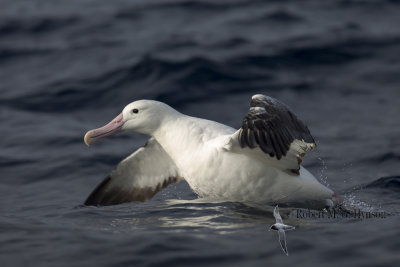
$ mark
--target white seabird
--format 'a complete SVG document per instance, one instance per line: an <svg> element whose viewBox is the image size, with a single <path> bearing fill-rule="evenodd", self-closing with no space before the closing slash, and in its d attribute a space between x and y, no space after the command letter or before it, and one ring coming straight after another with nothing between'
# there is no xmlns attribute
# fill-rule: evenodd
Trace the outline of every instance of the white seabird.
<svg viewBox="0 0 400 267"><path fill-rule="evenodd" d="M86 200L85 205L111 205L133 201L146 201L170 184L185 179L197 196L212 198L218 200L253 204L272 205L279 204L294 205L303 204L320 208L332 205L333 191L320 183L313 175L300 165L306 152L316 146L314 140L305 124L297 118L286 105L273 98L262 95L253 95L250 105L250 109L245 117L239 130L213 121L188 116L181 113L164 103L150 100L140 100L128 104L118 116L108 124L98 129L92 130L86 133L84 140L88 146L98 139L124 131L132 131L152 136L145 145L119 163L117 167L97 187Z"/></svg>
<svg viewBox="0 0 400 267"><path fill-rule="evenodd" d="M295 228L295 227L284 224L282 219L279 213L278 205L275 206L273 214L274 215L276 222L276 223L271 226L270 229L270 230L274 230L278 232L279 240L281 247L285 254L288 256L288 251L287 247L286 236L285 231L292 230L296 229Z"/></svg>

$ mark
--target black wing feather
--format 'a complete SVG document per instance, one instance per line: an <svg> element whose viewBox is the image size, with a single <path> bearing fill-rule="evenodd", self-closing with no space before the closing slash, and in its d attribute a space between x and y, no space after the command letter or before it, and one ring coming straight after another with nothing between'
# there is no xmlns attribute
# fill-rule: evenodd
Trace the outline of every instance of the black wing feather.
<svg viewBox="0 0 400 267"><path fill-rule="evenodd" d="M108 176L92 191L92 192L86 200L84 205L91 206L103 206L114 205L127 202L138 201L143 202L150 199L160 191L164 188L173 183L179 181L179 177L170 177L163 182L153 187L136 188L134 187L127 189L119 188L121 187L112 186L112 177Z"/></svg>
<svg viewBox="0 0 400 267"><path fill-rule="evenodd" d="M239 143L242 148L247 147L252 148L259 147L264 153L268 154L272 157L276 156L278 160L282 157L286 155L290 148L291 143L296 139L309 143L315 143L315 142L308 128L286 105L271 97L260 95L256 95L251 98L250 109L243 120L241 129L239 133Z"/></svg>

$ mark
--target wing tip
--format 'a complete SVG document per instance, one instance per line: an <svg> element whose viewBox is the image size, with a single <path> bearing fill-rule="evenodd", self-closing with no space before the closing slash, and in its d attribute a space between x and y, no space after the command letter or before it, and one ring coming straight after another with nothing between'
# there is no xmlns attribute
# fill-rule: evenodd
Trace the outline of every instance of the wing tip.
<svg viewBox="0 0 400 267"><path fill-rule="evenodd" d="M162 182L158 184L154 187L141 187L143 188L134 187L127 191L121 188L113 187L110 184L112 177L109 175L95 188L89 196L84 203L85 206L107 206L120 204L124 203L137 201L138 202L144 202L152 198L159 192L166 187L173 183L180 182L183 178L178 175L169 177Z"/></svg>
<svg viewBox="0 0 400 267"><path fill-rule="evenodd" d="M90 194L87 198L84 203L84 205L89 206L97 206L104 205L101 201L103 194L104 196L104 191L107 186L110 182L111 181L111 177L109 174L100 184L96 186L96 187Z"/></svg>

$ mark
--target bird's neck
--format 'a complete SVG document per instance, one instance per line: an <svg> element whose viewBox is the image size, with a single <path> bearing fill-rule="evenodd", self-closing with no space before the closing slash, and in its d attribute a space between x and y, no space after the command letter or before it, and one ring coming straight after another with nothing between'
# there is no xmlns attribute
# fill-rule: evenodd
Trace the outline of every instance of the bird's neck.
<svg viewBox="0 0 400 267"><path fill-rule="evenodd" d="M193 151L198 151L202 148L198 147L200 143L197 139L202 137L198 132L202 130L196 128L193 122L193 118L179 113L179 116L174 116L164 121L164 122L153 134L153 136L164 149L167 152L177 165L178 167L183 165L188 159L193 157Z"/></svg>
<svg viewBox="0 0 400 267"><path fill-rule="evenodd" d="M164 149L169 150L173 147L180 147L180 144L185 141L184 138L187 129L184 124L187 116L182 114L171 114L165 119L163 121L157 129L151 135L162 145Z"/></svg>

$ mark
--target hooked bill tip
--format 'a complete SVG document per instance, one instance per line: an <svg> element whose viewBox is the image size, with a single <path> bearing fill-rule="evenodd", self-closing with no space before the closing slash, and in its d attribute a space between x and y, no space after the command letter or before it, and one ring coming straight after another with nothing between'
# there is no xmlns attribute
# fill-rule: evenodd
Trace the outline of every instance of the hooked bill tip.
<svg viewBox="0 0 400 267"><path fill-rule="evenodd" d="M86 133L84 137L84 143L89 147L91 143L90 140L90 131Z"/></svg>

